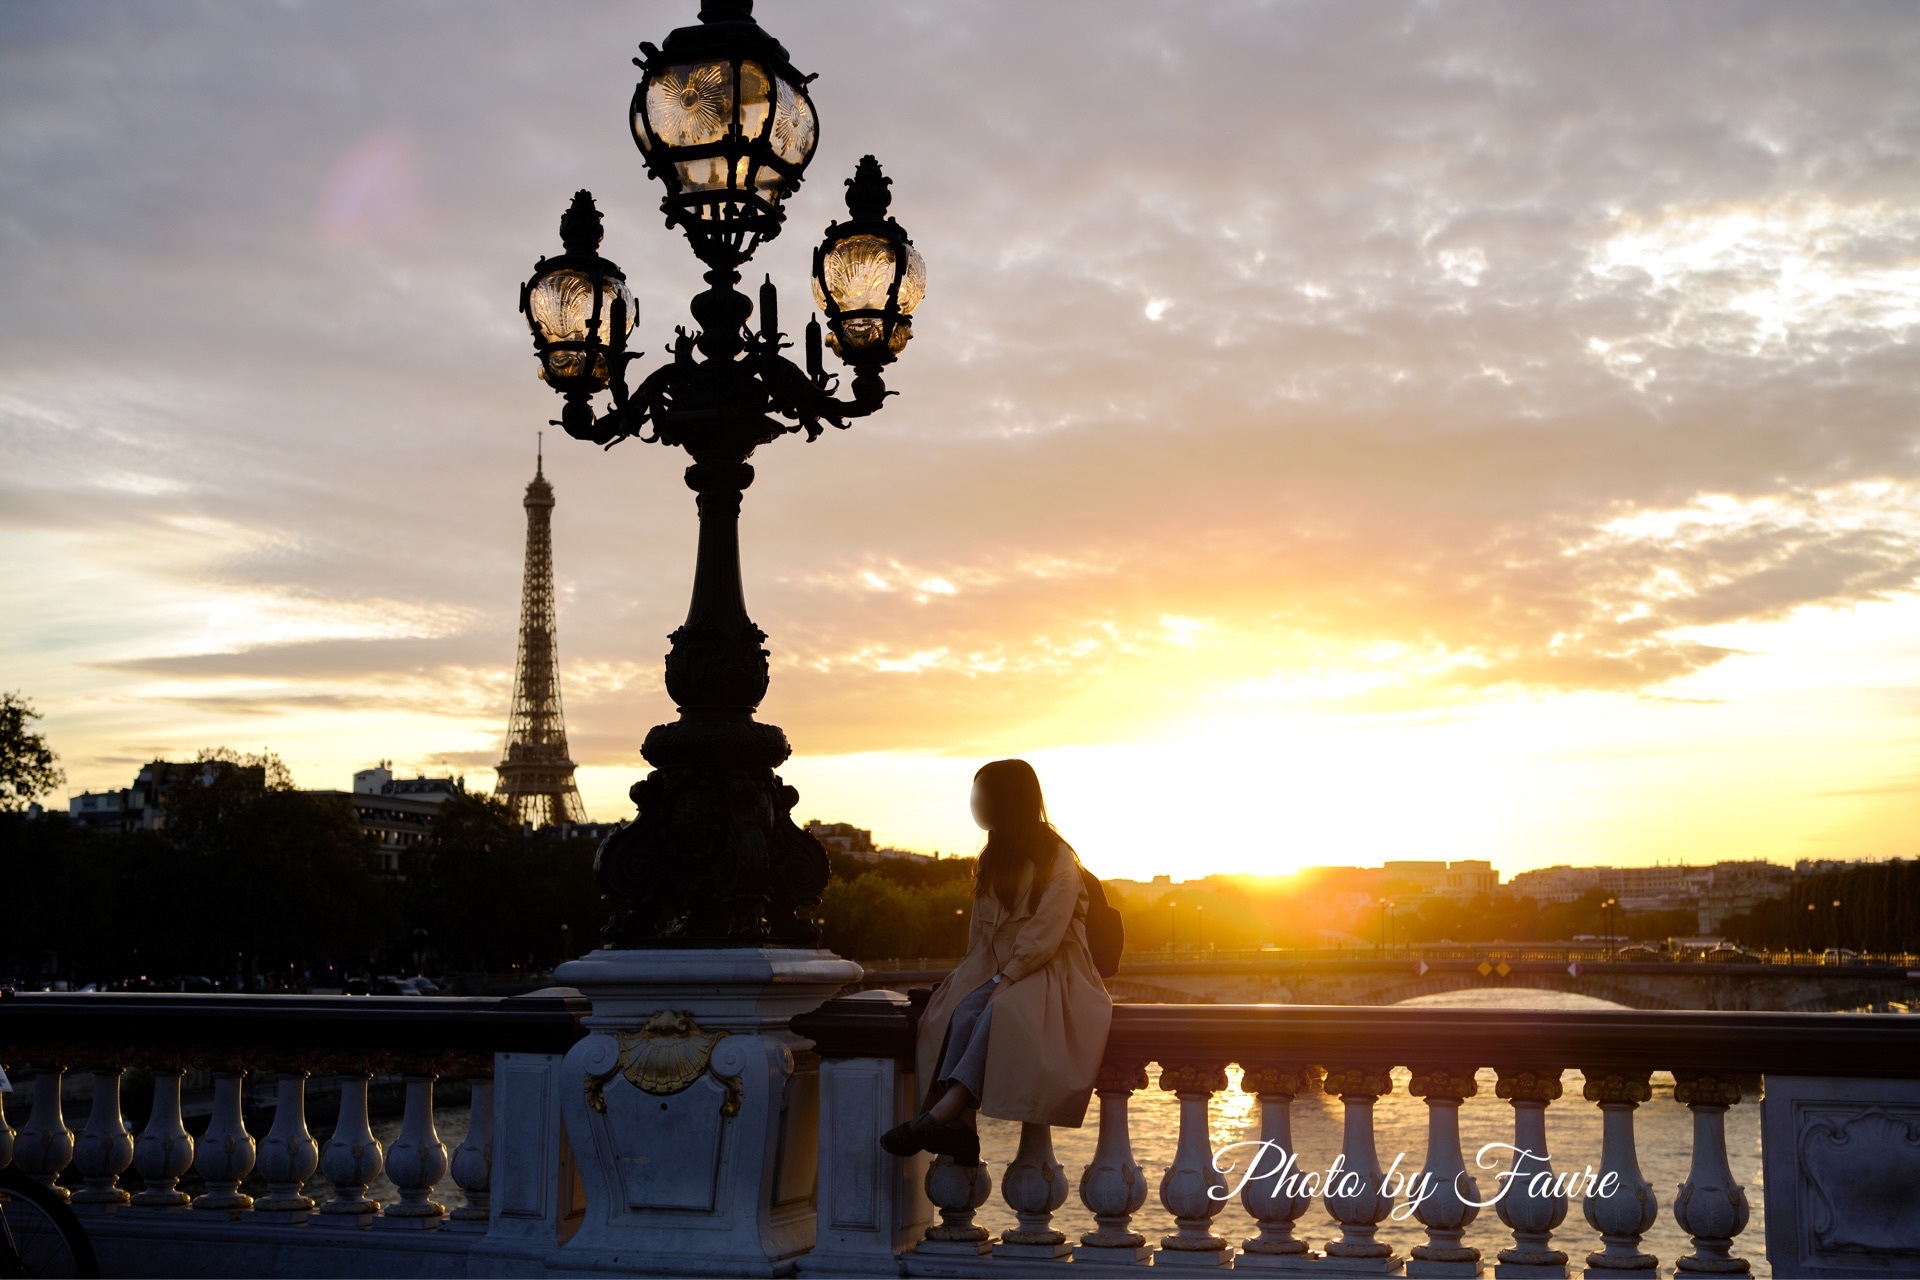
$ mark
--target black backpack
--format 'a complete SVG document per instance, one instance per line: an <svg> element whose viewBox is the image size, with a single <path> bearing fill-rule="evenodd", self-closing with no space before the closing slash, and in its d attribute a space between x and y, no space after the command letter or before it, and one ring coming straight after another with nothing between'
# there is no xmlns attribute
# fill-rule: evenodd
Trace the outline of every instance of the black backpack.
<svg viewBox="0 0 1920 1280"><path fill-rule="evenodd" d="M1118 909L1108 903L1101 880L1082 865L1080 871L1088 892L1089 904L1084 924L1089 950L1097 970L1104 979L1113 976L1119 967L1124 941L1122 916Z"/></svg>

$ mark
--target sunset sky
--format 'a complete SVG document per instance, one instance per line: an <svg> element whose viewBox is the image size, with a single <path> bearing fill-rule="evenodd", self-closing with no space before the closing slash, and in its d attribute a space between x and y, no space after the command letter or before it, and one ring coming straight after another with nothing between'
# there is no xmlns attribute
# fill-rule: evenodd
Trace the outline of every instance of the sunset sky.
<svg viewBox="0 0 1920 1280"><path fill-rule="evenodd" d="M1920 854L1920 10L1910 5L760 2L756 15L815 80L822 143L781 235L744 274L773 273L789 329L805 322L807 260L860 154L879 157L930 281L886 411L846 431L762 448L742 519L749 610L770 636L774 686L760 713L792 738L801 817L852 821L905 848L974 851L966 788L984 760L1022 754L1038 767L1057 823L1100 874L1186 876L1401 858L1489 858L1506 874L1549 864ZM377 759L490 788L508 713L524 527L519 501L556 398L540 381L515 295L576 187L592 188L639 303L640 373L653 367L701 280L627 133L635 46L693 20L697 3L60 3L13 0L0 13L0 684L34 699L75 791L125 786L141 762L214 745L279 752L304 787L340 787ZM607 452L548 433L565 712L590 816L622 819L647 726L672 717L660 663L688 600L696 522L682 454L632 440Z"/></svg>

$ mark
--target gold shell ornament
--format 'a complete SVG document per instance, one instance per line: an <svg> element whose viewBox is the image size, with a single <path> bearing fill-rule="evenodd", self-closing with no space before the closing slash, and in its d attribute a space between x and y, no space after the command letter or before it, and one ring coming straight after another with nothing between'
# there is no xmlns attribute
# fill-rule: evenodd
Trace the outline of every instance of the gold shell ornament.
<svg viewBox="0 0 1920 1280"><path fill-rule="evenodd" d="M729 1034L728 1030L704 1030L686 1012L659 1010L637 1031L614 1031L620 1053L614 1066L603 1073L587 1075L584 1086L587 1101L594 1110L605 1113L604 1085L617 1072L642 1091L656 1095L669 1095L685 1090L708 1071L714 1044ZM732 1115L738 1111L740 1096L737 1079L715 1075L727 1087L729 1096L722 1113Z"/></svg>

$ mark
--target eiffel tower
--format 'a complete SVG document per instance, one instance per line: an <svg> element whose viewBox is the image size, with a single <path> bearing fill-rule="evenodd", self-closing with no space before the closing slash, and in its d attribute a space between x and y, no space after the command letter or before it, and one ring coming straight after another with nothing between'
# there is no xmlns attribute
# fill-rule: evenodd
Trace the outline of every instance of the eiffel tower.
<svg viewBox="0 0 1920 1280"><path fill-rule="evenodd" d="M523 590L514 694L502 760L498 766L495 795L508 803L519 822L536 826L588 821L576 783L563 720L558 667L551 547L551 513L555 503L552 487L543 474L543 459L537 449L536 474L526 488L523 504L527 517Z"/></svg>

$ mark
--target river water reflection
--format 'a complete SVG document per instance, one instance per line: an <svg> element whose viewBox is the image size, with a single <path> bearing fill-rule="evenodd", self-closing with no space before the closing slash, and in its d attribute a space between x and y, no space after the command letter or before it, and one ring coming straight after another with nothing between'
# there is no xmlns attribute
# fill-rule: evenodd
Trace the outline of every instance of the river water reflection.
<svg viewBox="0 0 1920 1280"><path fill-rule="evenodd" d="M1653 1187L1660 1215L1641 1247L1658 1257L1664 1273L1692 1246L1672 1218L1671 1205L1691 1161L1692 1113L1673 1099L1674 1078L1661 1071L1652 1077L1653 1098L1635 1112L1636 1142L1641 1170ZM1178 1134L1178 1099L1158 1088L1158 1067L1148 1067L1149 1088L1135 1093L1130 1104L1133 1155L1147 1175L1150 1195L1132 1225L1153 1243L1176 1227L1157 1197L1160 1175L1173 1158ZM1582 1099L1582 1073L1570 1070L1563 1075L1563 1096L1546 1110L1552 1166L1562 1174L1600 1165L1601 1113L1596 1105ZM1766 1275L1761 1185L1760 1108L1748 1099L1726 1113L1727 1144L1734 1173L1746 1189L1752 1216L1734 1251L1752 1261L1755 1275ZM1494 1095L1495 1071L1478 1071L1478 1095L1461 1105L1462 1150L1486 1200L1500 1187L1493 1173L1509 1165L1505 1148L1488 1152L1489 1168L1474 1170L1475 1154L1484 1144L1513 1142L1512 1108ZM1404 1151L1399 1171L1416 1174L1426 1159L1427 1106L1406 1092L1411 1073L1403 1068L1393 1071L1394 1091L1375 1105L1377 1147L1383 1169ZM1342 1145L1343 1105L1338 1098L1317 1095L1294 1102L1292 1128L1302 1170L1324 1172ZM1093 1224L1076 1196L1079 1173L1092 1158L1100 1103L1095 1098L1080 1129L1054 1129L1055 1152L1069 1177L1070 1193L1054 1224L1074 1238ZM1508 990L1447 993L1406 1002L1410 1006L1539 1009L1619 1008L1610 1003L1568 993ZM1213 1097L1211 1144L1216 1151L1232 1143L1259 1141L1259 1113L1256 1098L1239 1090L1240 1068L1228 1068L1229 1089ZM988 1163L997 1189L975 1218L996 1235L1016 1223L997 1191L999 1178L1017 1149L1019 1124L981 1117L982 1158ZM1575 1196L1553 1245L1566 1251L1574 1275L1599 1243ZM1490 1204L1467 1229L1466 1243L1479 1248L1488 1264L1512 1239ZM1215 1217L1213 1230L1236 1246L1257 1229L1236 1195ZM1340 1232L1318 1200L1301 1218L1295 1234L1317 1250ZM1426 1235L1411 1217L1382 1223L1377 1237L1404 1255ZM1252 1145L1229 1155L1242 1171Z"/></svg>

